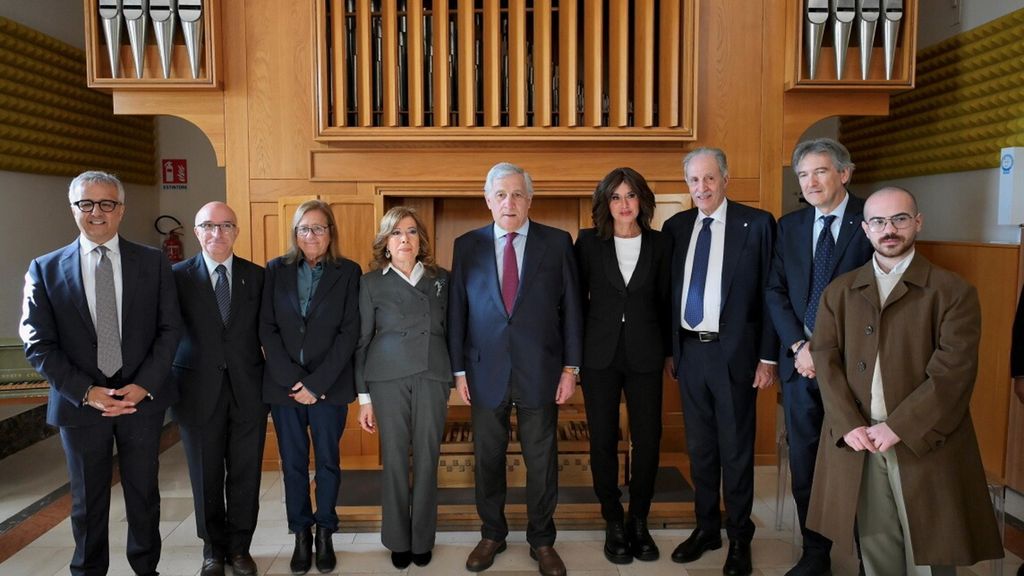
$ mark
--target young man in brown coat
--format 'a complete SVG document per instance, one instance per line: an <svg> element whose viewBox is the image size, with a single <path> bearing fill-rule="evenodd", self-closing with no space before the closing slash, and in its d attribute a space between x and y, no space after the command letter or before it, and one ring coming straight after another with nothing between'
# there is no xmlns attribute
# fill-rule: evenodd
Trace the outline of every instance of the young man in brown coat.
<svg viewBox="0 0 1024 576"><path fill-rule="evenodd" d="M914 243L923 223L914 198L908 191L890 186L874 193L865 203L863 227L875 250L871 262L834 280L822 296L811 346L825 412L807 525L834 541L840 549L851 547L855 516L866 574L955 574L954 567L1004 555L986 487L986 479L968 406L977 372L981 317L976 289L961 278L915 254Z"/></svg>

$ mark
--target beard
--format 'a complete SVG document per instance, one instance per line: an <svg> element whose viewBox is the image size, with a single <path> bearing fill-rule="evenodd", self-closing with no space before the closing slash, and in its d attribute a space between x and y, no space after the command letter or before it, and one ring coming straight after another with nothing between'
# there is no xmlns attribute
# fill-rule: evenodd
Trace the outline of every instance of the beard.
<svg viewBox="0 0 1024 576"><path fill-rule="evenodd" d="M876 252L887 258L898 258L906 254L913 248L916 234L909 236L904 236L897 234L888 234L876 240L872 240L872 244ZM895 243L886 244L890 241L895 241Z"/></svg>

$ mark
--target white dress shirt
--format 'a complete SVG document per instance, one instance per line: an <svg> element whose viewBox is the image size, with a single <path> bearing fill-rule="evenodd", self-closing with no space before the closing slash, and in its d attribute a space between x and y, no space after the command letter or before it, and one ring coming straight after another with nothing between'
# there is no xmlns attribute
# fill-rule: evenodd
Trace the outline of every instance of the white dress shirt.
<svg viewBox="0 0 1024 576"><path fill-rule="evenodd" d="M821 233L824 228L823 216L834 216L836 217L832 222L830 227L832 232L833 241L838 241L846 208L849 202L849 193L844 191L844 200L831 212L826 214L815 206L815 217L813 229L812 246L812 255L816 252L817 244Z"/></svg>
<svg viewBox="0 0 1024 576"><path fill-rule="evenodd" d="M493 227L495 242L495 254L499 288L502 284L503 278L503 255L508 232L503 229L495 223ZM526 243L530 221L527 219L521 227L514 232L518 233L513 242L513 246L516 253L517 267L521 280L522 276L523 264Z"/></svg>
<svg viewBox="0 0 1024 576"><path fill-rule="evenodd" d="M223 262L218 262L213 259L207 254L204 251L202 254L208 273L212 288L216 289L217 277L216 269L218 265L224 265L226 270L225 275L228 282L229 290L233 285L232 271L233 259L233 253Z"/></svg>
<svg viewBox="0 0 1024 576"><path fill-rule="evenodd" d="M698 210L686 256L683 283L680 325L687 330L698 331L719 332L719 326L721 303L723 261L724 257L725 223L729 201L725 200L710 216ZM703 301L704 309L703 319L695 326L690 326L684 319L686 304L689 292L691 275L697 238L704 225L703 220L706 216L713 218L711 225L712 236Z"/></svg>
<svg viewBox="0 0 1024 576"><path fill-rule="evenodd" d="M624 283L628 285L629 282L638 262L642 244L642 234L632 238L624 238L614 237L614 244L617 261Z"/></svg>
<svg viewBox="0 0 1024 576"><path fill-rule="evenodd" d="M100 256L96 249L99 245L88 239L84 235L79 238L80 247L81 271L84 290L94 328L96 324L96 300L95 289L96 283L95 272ZM122 309L122 295L123 291L122 270L119 246L119 236L115 234L112 238L103 244L108 250L107 255L111 262L112 266L117 312L119 337L122 333L123 316Z"/></svg>

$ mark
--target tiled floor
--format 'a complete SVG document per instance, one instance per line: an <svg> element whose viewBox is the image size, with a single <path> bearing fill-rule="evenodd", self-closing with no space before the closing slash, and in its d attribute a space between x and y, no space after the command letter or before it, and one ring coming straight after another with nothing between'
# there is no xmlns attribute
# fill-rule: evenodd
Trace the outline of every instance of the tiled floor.
<svg viewBox="0 0 1024 576"><path fill-rule="evenodd" d="M672 563L669 556L674 547L689 534L689 530L660 530L653 532L662 552L661 560L651 563L636 562L622 566L611 565L602 557L603 533L596 531L560 531L556 545L572 576L659 575L719 576L726 552L725 547L685 566ZM195 523L184 455L179 443L166 451L161 458L160 482L162 495L161 526L164 544L159 571L165 576L197 575L202 559L202 546L195 534ZM438 535L432 563L424 568L412 566L404 572L393 569L387 551L381 546L379 534L338 533L334 537L339 562L335 574L376 574L445 575L465 573L464 560L478 539L476 532L445 532ZM753 546L755 575L782 576L794 563L798 549L792 543L792 514L783 531L774 531L775 468L758 466L755 477L756 491L754 514L758 529ZM260 520L251 551L263 575L287 575L292 539L287 533L279 474L264 473ZM0 565L1 576L67 574L73 543L69 521L65 520ZM54 489L44 484L18 482L40 472L40 460L62 473L63 457L50 439L35 456L14 467L5 461L0 486L0 515L9 516L11 509L32 497L41 497ZM111 576L132 575L124 555L126 532L125 511L119 484L113 490L110 531L111 547ZM505 576L536 575L536 563L530 559L523 532L510 534L510 548L498 558L487 574ZM857 574L855 559L834 557L834 575L851 576ZM1022 561L1011 554L1003 564L1003 574L1012 575ZM988 563L960 570L960 574L991 575ZM13 494L10 486L25 486L30 494Z"/></svg>

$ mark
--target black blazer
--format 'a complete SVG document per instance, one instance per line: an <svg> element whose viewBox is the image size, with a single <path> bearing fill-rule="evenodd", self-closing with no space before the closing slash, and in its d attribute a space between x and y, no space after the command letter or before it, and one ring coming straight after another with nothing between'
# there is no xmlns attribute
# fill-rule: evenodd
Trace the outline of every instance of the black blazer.
<svg viewBox="0 0 1024 576"><path fill-rule="evenodd" d="M639 259L628 284L624 282L619 266L613 237L602 241L595 228L580 230L575 246L578 265L584 317L583 367L597 369L606 368L614 358L625 316L625 348L631 369L638 372L659 371L671 350L670 287L671 241L669 236L655 230L642 232Z"/></svg>
<svg viewBox="0 0 1024 576"><path fill-rule="evenodd" d="M794 361L790 348L794 343L805 338L804 321L808 297L811 287L811 271L813 259L813 230L815 215L815 207L809 206L781 217L778 224L778 237L776 241L766 297L769 311L780 341L779 370L781 381L791 380L795 372ZM850 193L836 245L830 279L859 267L870 259L873 249L862 228L864 201Z"/></svg>
<svg viewBox="0 0 1024 576"><path fill-rule="evenodd" d="M505 397L509 384L514 380L523 396L522 403L528 407L538 407L553 403L563 366L580 366L582 353L582 318L579 300L578 272L570 235L565 231L540 224L530 220L518 294L511 315L506 313L498 280L493 223L460 236L455 240L449 299L448 332L449 350L453 372L465 371L474 405L495 409Z"/></svg>
<svg viewBox="0 0 1024 576"><path fill-rule="evenodd" d="M258 325L264 278L263 268L236 255L232 258L231 313L226 327L222 321L207 267L201 252L192 258L174 265L173 270L185 330L171 370L179 389L180 400L171 410L176 421L193 426L201 425L210 419L226 371L242 420L266 418L266 405L262 402L263 355L258 336Z"/></svg>
<svg viewBox="0 0 1024 576"><path fill-rule="evenodd" d="M47 422L55 426L81 426L98 424L105 419L99 411L81 403L90 385L106 386L106 378L97 367L96 334L82 282L80 246L77 240L62 248L33 260L26 275L25 296L20 330L28 361L50 383ZM153 399L142 401L137 408L141 414L162 411L178 399L177 387L170 383L169 372L181 332L181 319L170 267L162 252L154 248L133 243L121 237L118 242L121 255L122 292L121 321L122 374L124 383L135 383L146 389Z"/></svg>
<svg viewBox="0 0 1024 576"><path fill-rule="evenodd" d="M724 253L721 284L720 339L733 382L752 382L759 359L776 360L778 352L778 338L773 328L766 308L764 295L767 282L775 234L775 221L768 212L729 201L726 217ZM698 212L697 207L675 215L667 221L662 230L673 238L672 287L673 356L677 372L682 361L678 330L681 326L682 295L687 251Z"/></svg>
<svg viewBox="0 0 1024 576"><path fill-rule="evenodd" d="M319 397L326 396L324 401L338 405L349 404L355 397L353 358L359 334L358 289L361 270L355 262L342 258L333 263L326 263L305 318L301 314L297 287L298 263L287 264L279 257L270 261L267 265L259 332L266 358L263 386L263 401L272 404L295 405L289 394L292 386L301 381L309 391ZM300 352L304 352L304 363L299 362Z"/></svg>
<svg viewBox="0 0 1024 576"><path fill-rule="evenodd" d="M1011 346L1011 377L1024 376L1024 291L1022 291L1017 307L1013 326Z"/></svg>

